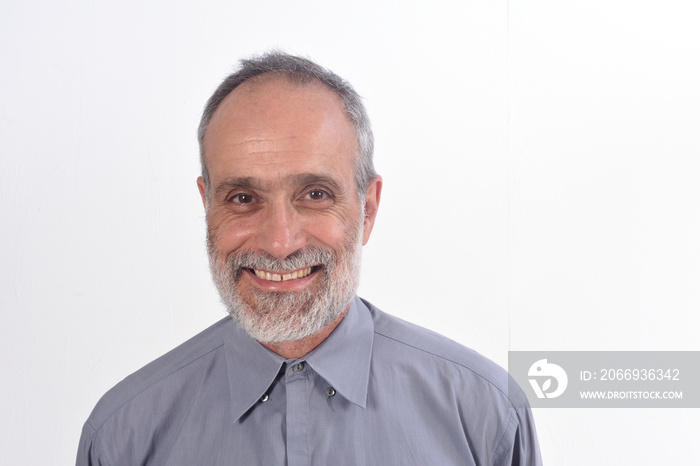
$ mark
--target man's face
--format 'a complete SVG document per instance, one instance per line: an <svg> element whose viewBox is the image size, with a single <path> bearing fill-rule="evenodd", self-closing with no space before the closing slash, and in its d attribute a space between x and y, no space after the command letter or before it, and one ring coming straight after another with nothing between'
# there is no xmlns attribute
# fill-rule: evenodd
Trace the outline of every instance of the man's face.
<svg viewBox="0 0 700 466"><path fill-rule="evenodd" d="M298 86L278 77L263 77L240 85L222 103L213 116L204 139L204 148L210 183L208 194L201 178L198 183L206 206L210 263L217 287L231 314L254 339L270 343L303 339L337 319L346 309L357 288L361 247L369 238L379 199L381 180L375 180L370 187L363 205L354 185L354 163L357 146L354 130L344 113L341 98L319 84Z"/></svg>

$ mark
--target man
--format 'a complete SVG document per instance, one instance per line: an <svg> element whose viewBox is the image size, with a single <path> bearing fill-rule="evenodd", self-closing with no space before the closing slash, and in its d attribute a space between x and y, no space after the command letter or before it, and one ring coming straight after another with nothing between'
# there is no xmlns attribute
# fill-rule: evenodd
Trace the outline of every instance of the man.
<svg viewBox="0 0 700 466"><path fill-rule="evenodd" d="M214 281L231 315L124 380L102 398L84 426L77 465L376 465L540 465L540 458L531 414L522 393L509 392L506 372L478 354L440 336L387 315L354 295L358 285L361 247L369 240L380 200L382 180L373 170L372 135L365 109L355 91L336 75L305 59L276 52L242 62L241 68L223 82L206 105L199 131L202 172L197 184L206 210L209 258Z"/></svg>

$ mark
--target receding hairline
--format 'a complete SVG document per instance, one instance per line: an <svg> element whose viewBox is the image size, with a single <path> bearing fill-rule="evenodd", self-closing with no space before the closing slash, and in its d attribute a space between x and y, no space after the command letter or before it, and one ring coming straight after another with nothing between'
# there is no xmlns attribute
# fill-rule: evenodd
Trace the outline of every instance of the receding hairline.
<svg viewBox="0 0 700 466"><path fill-rule="evenodd" d="M210 117L204 133L205 138L210 125L221 111L225 107L232 105L231 99L235 99L237 95L244 93L252 93L258 91L266 85L276 82L281 82L289 84L295 88L301 90L307 89L320 91L332 97L338 105L338 108L343 115L344 119L354 128L354 124L347 111L345 102L342 96L333 88L315 77L311 77L297 73L292 73L276 71L274 72L268 72L254 76L241 83L229 92L220 102L216 109ZM357 140L357 134L354 139Z"/></svg>
<svg viewBox="0 0 700 466"><path fill-rule="evenodd" d="M337 109L352 130L354 145L353 150L355 159L359 158L360 145L354 123L348 114L345 101L341 95L333 88L317 78L299 73L295 73L283 71L271 71L254 76L242 82L228 93L221 101L209 119L203 137L202 155L206 164L207 153L206 148L207 135L212 124L224 112L235 106L237 97L244 93L253 93L265 86L277 82L289 83L294 88L302 90L320 91L333 99L337 105Z"/></svg>

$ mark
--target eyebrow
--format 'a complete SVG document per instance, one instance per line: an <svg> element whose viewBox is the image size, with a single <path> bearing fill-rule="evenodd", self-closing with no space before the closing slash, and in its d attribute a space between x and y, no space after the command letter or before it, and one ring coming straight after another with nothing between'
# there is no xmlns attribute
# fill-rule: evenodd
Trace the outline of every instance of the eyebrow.
<svg viewBox="0 0 700 466"><path fill-rule="evenodd" d="M273 189L281 185L293 186L297 186L313 184L322 184L327 186L338 195L344 195L346 190L330 175L311 173L302 173L290 175L280 180L276 180L271 183L267 182L255 177L239 177L226 179L219 183L215 188L214 193L217 198L228 193L231 189L242 188L246 188L254 190L260 190Z"/></svg>

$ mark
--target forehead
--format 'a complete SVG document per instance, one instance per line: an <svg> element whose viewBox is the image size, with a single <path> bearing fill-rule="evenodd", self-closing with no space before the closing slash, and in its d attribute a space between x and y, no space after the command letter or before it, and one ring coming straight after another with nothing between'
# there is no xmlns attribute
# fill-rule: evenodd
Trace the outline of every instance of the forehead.
<svg viewBox="0 0 700 466"><path fill-rule="evenodd" d="M249 171L262 167L270 169L295 172L295 168L307 170L312 166L327 167L332 164L336 169L351 165L357 152L357 143L354 128L344 111L344 103L336 93L321 83L314 81L303 84L294 83L283 77L262 75L244 83L232 91L222 102L212 117L204 138L205 159L212 179L218 172ZM247 173L227 173L232 175L241 176Z"/></svg>

